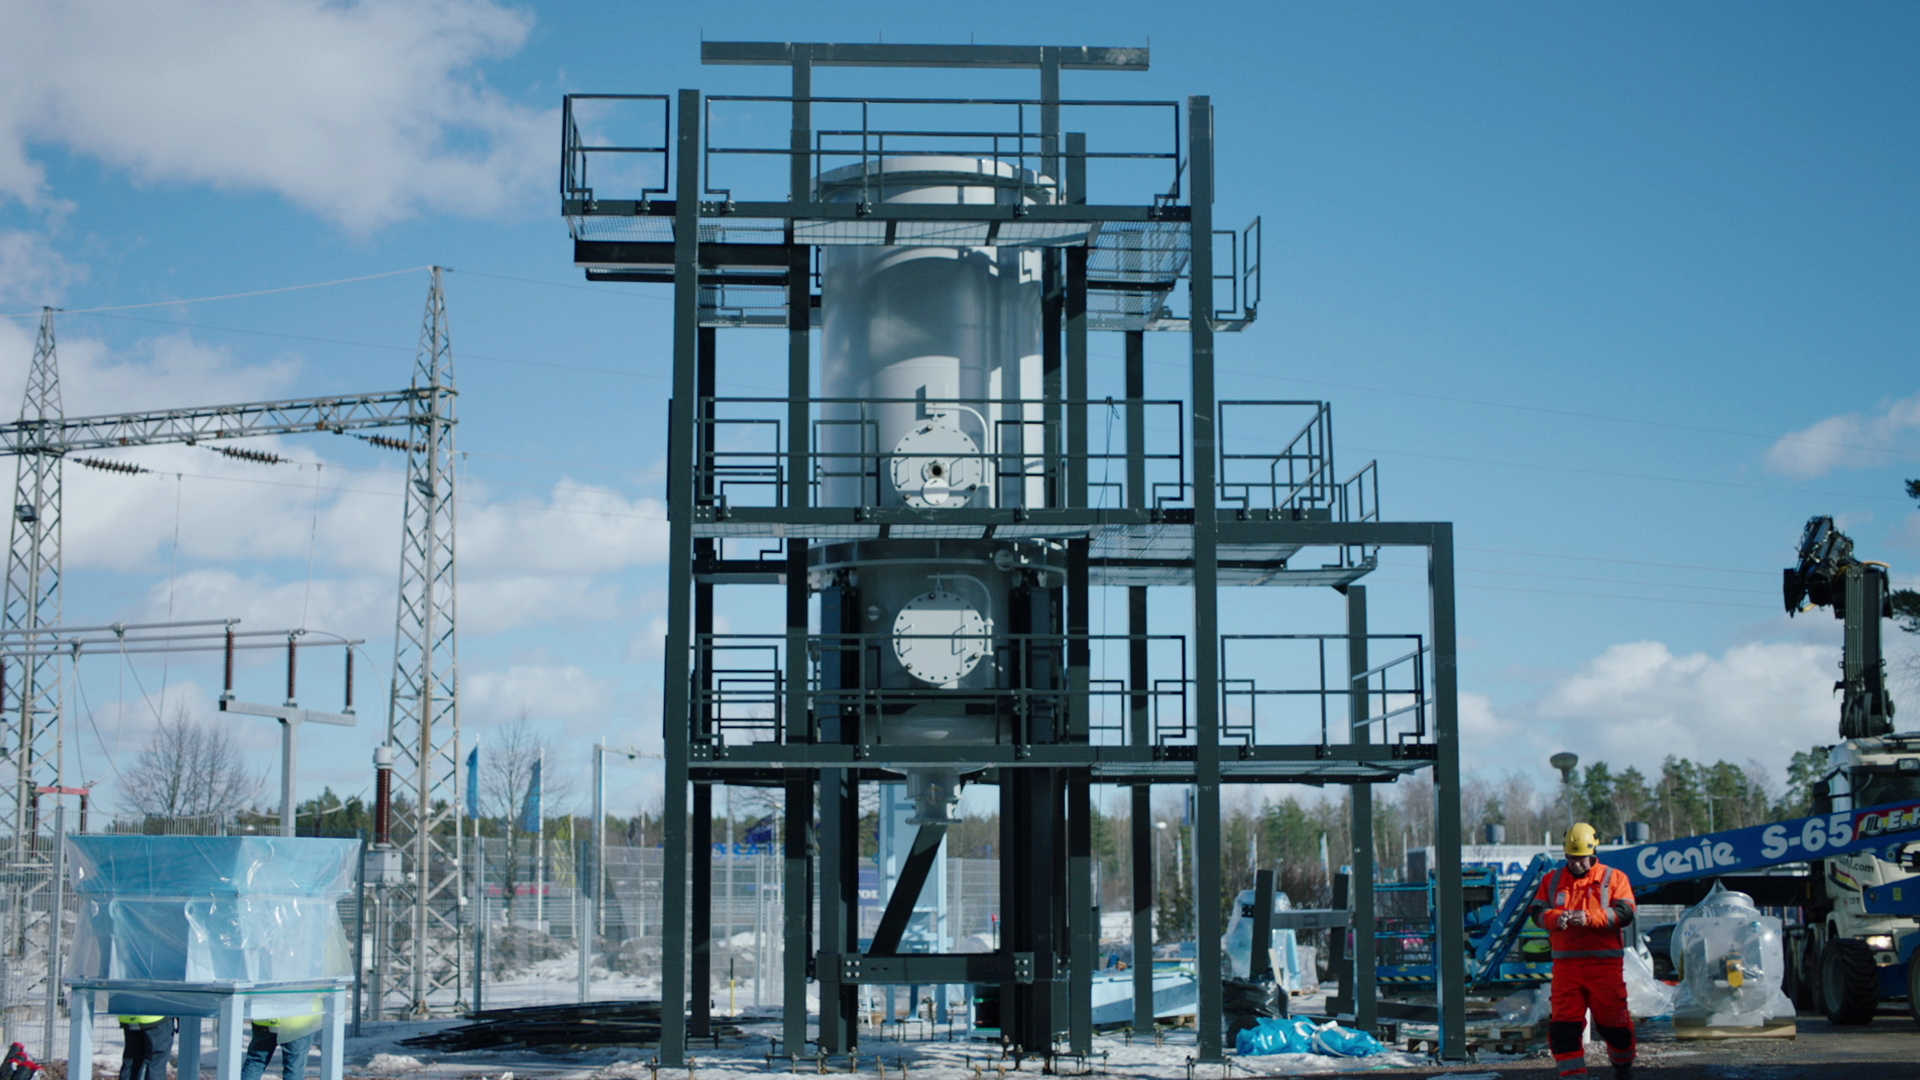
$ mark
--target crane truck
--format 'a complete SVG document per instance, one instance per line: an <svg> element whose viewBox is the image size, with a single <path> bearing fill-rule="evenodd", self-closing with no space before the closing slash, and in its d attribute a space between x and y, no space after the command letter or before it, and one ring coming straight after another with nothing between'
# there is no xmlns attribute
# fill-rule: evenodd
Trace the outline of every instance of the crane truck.
<svg viewBox="0 0 1920 1080"><path fill-rule="evenodd" d="M1840 700L1839 743L1827 748L1823 772L1812 785L1811 808L1815 815L1849 813L1857 808L1920 799L1920 732L1896 733L1882 647L1882 623L1893 615L1887 565L1855 558L1853 541L1827 516L1811 518L1803 531L1796 564L1783 572L1783 596L1789 616L1828 607L1844 626L1841 678L1835 685ZM1920 1020L1920 996L1907 984L1919 982L1920 966L1906 963L1920 940L1920 926L1903 910L1907 893L1920 894L1920 880L1904 885L1920 874L1920 842L1865 849L1811 860L1804 924L1790 939L1790 965L1801 1002L1822 1011L1837 1025L1871 1021L1879 999L1906 996Z"/></svg>
<svg viewBox="0 0 1920 1080"><path fill-rule="evenodd" d="M1882 1000L1905 999L1916 1022L1920 1018L1920 732L1896 733L1882 647L1882 621L1894 616L1886 564L1854 558L1853 543L1829 517L1814 517L1803 530L1796 564L1784 570L1784 601L1790 616L1826 607L1845 625L1841 665L1839 743L1826 748L1821 774L1812 784L1808 817L1602 851L1600 860L1625 872L1642 903L1693 903L1715 881L1749 893L1763 906L1799 908L1803 921L1787 930L1785 985L1799 1006L1824 1013L1835 1024L1867 1024ZM1527 899L1558 861L1545 855L1535 858L1512 888L1491 889L1470 918L1470 985L1488 987L1526 985L1546 978L1546 965L1531 963L1515 949L1524 930ZM1379 966L1377 978L1412 989L1432 986L1433 966L1423 961Z"/></svg>

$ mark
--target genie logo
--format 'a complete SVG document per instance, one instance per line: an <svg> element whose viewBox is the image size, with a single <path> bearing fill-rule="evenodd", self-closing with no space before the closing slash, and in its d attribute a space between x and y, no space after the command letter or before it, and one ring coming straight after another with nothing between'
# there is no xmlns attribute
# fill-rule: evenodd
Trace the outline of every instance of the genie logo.
<svg viewBox="0 0 1920 1080"><path fill-rule="evenodd" d="M1677 875L1692 875L1738 866L1741 861L1736 857L1733 845L1725 841L1715 842L1709 837L1695 841L1686 841L1664 849L1659 845L1652 845L1642 849L1634 859L1634 866L1641 878L1649 881Z"/></svg>
<svg viewBox="0 0 1920 1080"><path fill-rule="evenodd" d="M1715 875L1892 846L1898 848L1920 829L1920 802L1907 801L1719 832L1710 835L1601 852L1600 861L1625 871L1634 885Z"/></svg>

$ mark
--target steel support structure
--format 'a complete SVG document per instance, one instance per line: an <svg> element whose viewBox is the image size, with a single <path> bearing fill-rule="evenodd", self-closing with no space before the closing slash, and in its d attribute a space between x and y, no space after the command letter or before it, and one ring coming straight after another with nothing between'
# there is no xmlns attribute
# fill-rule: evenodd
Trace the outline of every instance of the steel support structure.
<svg viewBox="0 0 1920 1080"><path fill-rule="evenodd" d="M41 787L62 787L60 742L65 659L53 648L41 649L41 630L62 625L62 450L46 448L18 455L2 627L27 654L8 666L0 683L0 714L11 713L13 734L8 765L14 788L10 798L0 799L7 844L6 939L1 944L0 1020L10 1038L18 1038L17 1013L48 998L59 976L61 957L50 939L58 929L49 917L51 852L40 848L38 813ZM43 310L22 404L21 425L57 423L63 415L53 309Z"/></svg>
<svg viewBox="0 0 1920 1080"><path fill-rule="evenodd" d="M391 952L377 960L388 970L387 997L400 1015L423 1019L436 1009L464 1010L465 927L463 909L461 761L458 690L455 539L456 510L455 403L453 363L441 267L433 268L411 389L425 398L425 407L408 428L408 462L398 587L395 647L386 739L394 752L394 784L411 797L411 811L395 830L394 843L406 852L407 878L391 890L396 909L407 913L408 933L389 936Z"/></svg>
<svg viewBox="0 0 1920 1080"><path fill-rule="evenodd" d="M345 434L404 428L405 443L383 442L408 453L393 691L388 726L410 811L395 830L406 850L408 884L391 890L381 908L403 922L379 934L389 975L376 1013L406 1016L464 1008L460 979L464 967L458 751L455 567L454 376L441 269L433 273L412 384L400 390L68 418L61 409L52 309L44 313L20 420L0 426L0 456L15 456L18 470L5 608L5 629L32 635L33 628L60 624L61 460L70 453L166 444L207 445L266 435ZM14 755L15 795L0 802L0 825L17 863L34 859L33 791L42 786L59 786L57 741L62 685L57 657L50 651L6 668L5 703L22 753Z"/></svg>
<svg viewBox="0 0 1920 1080"><path fill-rule="evenodd" d="M1113 158L1154 158L1088 142L1073 112L1096 103L1061 96L1062 71L1144 71L1145 49L704 42L705 62L789 67L792 93L772 99L678 93L567 99L561 205L589 280L672 284L674 321L669 436L669 591L663 699L666 761L662 1011L702 1027L707 919L686 902L709 805L697 784L781 787L785 800L783 1057L856 1048L862 985L969 983L997 1000L1001 1034L1027 1054L1090 1051L1099 925L1091 829L1096 784L1131 795L1134 1027L1152 1027L1154 789L1193 788L1200 1061L1222 1060L1222 785L1304 783L1354 787L1356 893L1371 903L1371 847L1363 841L1369 786L1430 768L1436 780L1443 1055L1464 1056L1464 985L1451 526L1383 521L1366 491L1371 469L1333 482L1331 448L1302 433L1286 451L1261 456L1228 426L1230 408L1272 404L1221 400L1216 386L1215 334L1247 326L1257 302L1257 233L1214 230L1214 108L1205 96L1161 104L1174 114L1173 183L1132 203L1092 200L1089 168ZM816 252L843 245L1032 249L1042 287L1038 390L1022 390L1012 424L1038 430L992 458L1025 496L909 506L879 497L844 506L822 495L851 468L874 485L903 451L880 448L855 467L825 447L833 402L815 396ZM884 737L889 714L864 669L879 611L829 559L837 544L915 539L1018 541L1049 560L997 624L995 708L1010 734L953 746ZM925 823L872 941L863 943L858 901L861 787L944 766L999 790L1001 898L991 953L902 952L904 928L944 827ZM1011 67L1038 73L1039 98L1018 103L1020 128L996 134L988 174L1042 192L1028 199L945 202L829 199L827 171L853 158L873 177L929 130L824 119L829 110L988 103L817 97L812 89L818 66ZM1252 717L1259 679L1229 668L1228 650L1265 635L1244 634L1247 586L1335 587L1347 593L1347 622L1315 640L1334 665L1316 735L1284 735ZM714 329L757 326L785 330L786 393L773 399L716 397ZM1425 552L1427 623L1408 634L1369 632L1363 579L1384 547ZM653 110L664 129L655 147L589 146L574 111L611 100ZM715 590L779 584L774 633L716 634ZM1187 382L1177 402L1147 401L1146 330L1187 334ZM783 110L788 128L771 147L741 149L711 111L743 101ZM601 151L655 160L660 185L628 194L589 187L586 166ZM788 154L784 198L723 187L728 154ZM1092 330L1124 333L1124 399L1100 398L1088 343ZM1124 589L1127 633L1100 634L1096 596ZM659 1063L686 1065L688 1029L666 1025ZM1370 979L1345 988L1356 1020L1374 1019ZM1172 406L1173 446L1155 448L1156 404ZM759 309L728 299L753 288L774 299ZM1396 639L1394 659L1370 654L1368 640ZM1154 589L1186 594L1161 610L1149 606ZM741 432L758 433L770 449L742 452ZM760 402L763 412L735 422L727 410ZM962 124L948 137L962 143L983 129ZM1270 478L1250 481L1245 463L1257 460ZM817 984L817 1023L807 1008L809 982ZM1191 625L1167 625L1185 607Z"/></svg>

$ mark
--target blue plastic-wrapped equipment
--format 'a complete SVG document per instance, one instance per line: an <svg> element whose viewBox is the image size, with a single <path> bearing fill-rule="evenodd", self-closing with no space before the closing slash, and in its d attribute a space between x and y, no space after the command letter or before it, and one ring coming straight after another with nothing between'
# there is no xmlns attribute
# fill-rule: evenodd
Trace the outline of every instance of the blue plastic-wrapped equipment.
<svg viewBox="0 0 1920 1080"><path fill-rule="evenodd" d="M147 980L187 984L284 982L351 976L353 965L336 903L352 893L359 841L310 838L113 836L69 836L75 890L83 910L66 974L73 979Z"/></svg>
<svg viewBox="0 0 1920 1080"><path fill-rule="evenodd" d="M1260 1018L1254 1027L1240 1030L1236 1036L1236 1052L1243 1056L1313 1052L1314 1025L1309 1021L1302 1019L1274 1018Z"/></svg>
<svg viewBox="0 0 1920 1080"><path fill-rule="evenodd" d="M1317 1026L1308 1020L1296 1018L1287 1019L1261 1018L1256 1026L1239 1031L1235 1039L1237 1053L1244 1056L1297 1053L1311 1053L1343 1057L1364 1057L1385 1052L1385 1047L1367 1033L1343 1027L1332 1021Z"/></svg>

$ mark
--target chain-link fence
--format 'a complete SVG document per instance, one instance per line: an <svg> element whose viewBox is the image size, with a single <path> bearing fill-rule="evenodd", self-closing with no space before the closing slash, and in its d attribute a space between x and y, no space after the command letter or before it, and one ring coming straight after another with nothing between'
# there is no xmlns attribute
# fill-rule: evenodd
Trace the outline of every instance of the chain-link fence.
<svg viewBox="0 0 1920 1080"><path fill-rule="evenodd" d="M464 893L443 901L460 916L448 922L462 927L460 994L433 1003L436 1011L658 996L660 983L663 882L663 849L609 843L596 854L585 841L488 840L467 843L463 871ZM59 980L80 914L51 834L30 851L5 862L0 881L0 1043L20 1041L36 1053L59 1059L65 1051L66 1002ZM718 846L712 853L710 983L705 989L718 1015L783 1006L785 944L784 856L776 844ZM376 881L339 903L343 926L361 969L355 1007L365 1019L398 1018L405 1011L397 1007L380 958L405 945L407 916ZM983 859L947 860L947 937L956 948L992 948L998 936L999 894L998 863ZM107 832L153 835L272 833L274 823L224 819L112 821L104 824ZM884 902L876 872L869 867L861 898L862 936L876 928ZM100 1017L98 1035L106 1046L115 1040L112 1017Z"/></svg>

